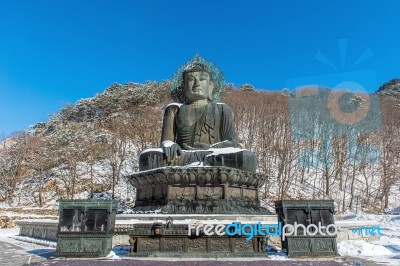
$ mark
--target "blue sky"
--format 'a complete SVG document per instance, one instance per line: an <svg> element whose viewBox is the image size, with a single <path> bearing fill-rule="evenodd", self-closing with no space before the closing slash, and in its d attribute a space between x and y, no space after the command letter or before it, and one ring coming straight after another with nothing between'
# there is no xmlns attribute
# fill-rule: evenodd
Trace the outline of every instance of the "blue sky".
<svg viewBox="0 0 400 266"><path fill-rule="evenodd" d="M182 1L103 1L99 0L73 1L17 1L0 1L0 138L37 122L48 120L48 115L55 112L65 105L101 92L112 83L156 81L170 79L177 68L198 53L218 65L224 73L227 81L236 85L251 83L257 88L276 90L314 80L322 80L335 83L338 77L345 77L356 82L360 79L367 91L375 91L379 85L393 78L399 77L400 53L400 21L398 17L400 1Z"/></svg>

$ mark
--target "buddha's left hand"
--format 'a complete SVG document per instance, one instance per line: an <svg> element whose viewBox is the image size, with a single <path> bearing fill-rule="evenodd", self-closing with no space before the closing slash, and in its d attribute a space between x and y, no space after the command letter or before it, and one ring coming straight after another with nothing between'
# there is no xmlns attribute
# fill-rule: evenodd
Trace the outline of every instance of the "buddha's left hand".
<svg viewBox="0 0 400 266"><path fill-rule="evenodd" d="M198 142L194 142L194 148L202 150L208 150L210 147L210 145L206 143Z"/></svg>

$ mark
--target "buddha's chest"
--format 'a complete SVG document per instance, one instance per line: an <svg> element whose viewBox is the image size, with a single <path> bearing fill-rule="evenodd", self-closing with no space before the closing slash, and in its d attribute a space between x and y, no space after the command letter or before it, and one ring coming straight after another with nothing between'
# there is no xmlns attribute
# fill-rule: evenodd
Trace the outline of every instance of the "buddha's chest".
<svg viewBox="0 0 400 266"><path fill-rule="evenodd" d="M176 128L178 144L181 143L185 143L189 145L193 145L193 142L199 142L211 144L215 143L219 141L219 134L218 127L219 115L212 104L208 106L203 108L191 108L187 106L182 106L177 114L176 119Z"/></svg>
<svg viewBox="0 0 400 266"><path fill-rule="evenodd" d="M199 108L187 106L182 106L179 111L177 115L177 119L176 121L178 130L181 128L190 127L192 126L203 117L206 116L206 108L202 107L197 107Z"/></svg>

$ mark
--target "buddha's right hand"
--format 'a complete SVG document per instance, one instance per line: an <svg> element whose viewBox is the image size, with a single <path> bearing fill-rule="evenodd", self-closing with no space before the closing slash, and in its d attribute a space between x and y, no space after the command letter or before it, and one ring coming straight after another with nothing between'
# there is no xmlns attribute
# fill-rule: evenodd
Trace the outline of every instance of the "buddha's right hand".
<svg viewBox="0 0 400 266"><path fill-rule="evenodd" d="M176 143L172 141L167 140L162 142L162 146L164 153L165 154L167 163L170 163L173 159L182 154L182 150L180 146Z"/></svg>

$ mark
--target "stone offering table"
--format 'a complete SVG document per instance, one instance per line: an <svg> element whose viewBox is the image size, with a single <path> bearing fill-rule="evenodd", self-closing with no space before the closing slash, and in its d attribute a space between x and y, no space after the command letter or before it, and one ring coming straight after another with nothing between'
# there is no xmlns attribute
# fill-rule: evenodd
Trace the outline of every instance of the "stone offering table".
<svg viewBox="0 0 400 266"><path fill-rule="evenodd" d="M261 236L254 236L252 239L246 240L247 236L241 235L232 236L224 235L220 236L216 234L210 236L203 233L207 225L214 228L218 225L226 226L235 222L241 224L248 224L255 225L260 222L264 224L276 224L276 216L272 215L247 215L185 214L181 215L177 214L172 215L166 214L154 214L150 215L145 215L139 219L131 219L119 222L117 227L116 234L122 234L122 231L119 232L118 228L122 228L122 222L126 225L125 232L129 234L130 238L131 250L130 255L137 257L177 257L268 257L264 251L267 241L265 237ZM138 218L142 215L134 215Z"/></svg>

